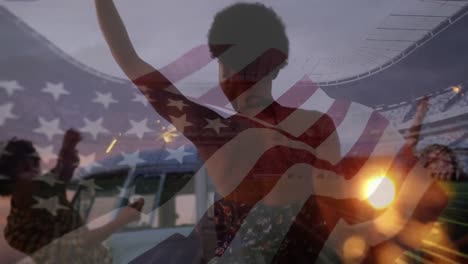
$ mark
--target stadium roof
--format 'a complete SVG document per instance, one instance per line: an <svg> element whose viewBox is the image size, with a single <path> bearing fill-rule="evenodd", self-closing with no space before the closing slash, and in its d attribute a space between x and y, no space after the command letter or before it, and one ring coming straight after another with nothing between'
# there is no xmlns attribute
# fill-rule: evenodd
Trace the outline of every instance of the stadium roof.
<svg viewBox="0 0 468 264"><path fill-rule="evenodd" d="M450 18L468 3L467 1L401 0L375 1L362 0L352 1L312 1L302 0L293 5L276 1L256 0L272 6L285 19L293 48L289 66L285 68L284 73L296 62L316 82L326 82L345 79L368 72L390 61L442 23ZM46 1L36 1L30 4L14 3L22 0L10 0L4 4L7 8L49 39L56 45L85 64L115 76L123 76L108 52L108 48L104 44L96 23L94 14L87 3L68 5L56 0ZM148 28L141 25L149 25L163 21L153 17L133 3L119 3L122 14L126 18L126 24L132 35L132 39L139 52L150 64L161 67L195 45L205 42L206 28L215 12L224 6L233 3L228 0L217 1L216 5L209 1L197 2L200 17L194 20L184 12L176 21L165 24L160 33L171 32L167 37L171 41L160 41L147 32ZM215 81L213 71L209 69L206 74L201 74L194 80L205 83ZM185 45L174 43L173 36L180 34L189 34ZM180 11L178 4L163 4L170 14ZM141 4L149 7L145 10L153 10L154 5L159 5L150 0L145 0ZM157 42L159 49L170 50L162 54L153 48ZM189 21L194 28L187 32L184 28ZM47 16L55 17L63 22L61 26ZM74 41L76 36L85 34L87 38ZM74 29L70 34L69 26ZM284 78L294 78L289 75ZM292 71L298 70L293 67Z"/></svg>
<svg viewBox="0 0 468 264"><path fill-rule="evenodd" d="M468 7L466 5L451 17L446 18L433 29L425 33L422 38L413 42L403 42L411 45L399 53L395 53L386 63L378 65L366 72L343 79L319 83L331 96L346 97L370 106L377 106L381 104L393 104L453 86L467 81L466 62L468 55L468 34L466 34L468 26ZM433 19L429 16L428 20Z"/></svg>
<svg viewBox="0 0 468 264"><path fill-rule="evenodd" d="M468 3L468 1L455 1L409 0L405 1L384 18L379 26L369 32L367 36L361 41L360 45L346 56L332 57L322 59L310 72L313 80L320 83L322 87L327 86L329 82L333 83L345 80L350 81L358 76L363 75L380 68L384 65L392 64L395 60L401 54L417 48L423 43L433 37L434 33L453 23L456 18Z"/></svg>
<svg viewBox="0 0 468 264"><path fill-rule="evenodd" d="M468 51L468 34L464 34L468 25L468 1L440 1L406 0L390 14L382 20L381 24L367 35L357 50L348 56L324 59L320 60L310 72L312 80L316 82L333 97L341 97L345 96L354 101L373 106L384 104L388 105L420 96L429 92L443 89L460 81L466 81L452 76L464 73L465 66L459 58ZM70 64L103 80L107 80L112 83L127 84L127 80L112 77L95 70L79 62L60 50L52 43L32 29L6 9L2 8L3 18L21 25L22 30L36 37L42 45L46 45ZM19 42L17 38L25 37L8 27L6 22L1 29L4 34L11 35L11 39L5 45L13 45L2 49L2 54L12 47L10 54L16 53L19 48L27 49L31 60L50 60L56 56L45 58L47 52L41 54L26 41ZM417 85L414 83L418 72L420 74ZM436 77L443 76L442 80Z"/></svg>

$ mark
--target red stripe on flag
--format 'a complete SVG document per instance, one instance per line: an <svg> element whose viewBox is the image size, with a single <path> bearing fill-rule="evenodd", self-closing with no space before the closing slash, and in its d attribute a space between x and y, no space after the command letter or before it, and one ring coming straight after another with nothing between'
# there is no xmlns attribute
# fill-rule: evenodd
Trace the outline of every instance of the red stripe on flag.
<svg viewBox="0 0 468 264"><path fill-rule="evenodd" d="M207 45L201 45L192 49L174 61L163 67L158 71L172 82L177 82L198 71L205 66L210 63L213 59L210 54L209 49Z"/></svg>
<svg viewBox="0 0 468 264"><path fill-rule="evenodd" d="M297 82L281 96L278 98L277 102L283 105L291 107L298 108L312 96L319 88L307 77L309 76L305 76Z"/></svg>
<svg viewBox="0 0 468 264"><path fill-rule="evenodd" d="M212 88L207 92L198 98L198 103L203 104L208 104L220 107L224 107L230 103L222 91L221 87L219 85L217 86Z"/></svg>

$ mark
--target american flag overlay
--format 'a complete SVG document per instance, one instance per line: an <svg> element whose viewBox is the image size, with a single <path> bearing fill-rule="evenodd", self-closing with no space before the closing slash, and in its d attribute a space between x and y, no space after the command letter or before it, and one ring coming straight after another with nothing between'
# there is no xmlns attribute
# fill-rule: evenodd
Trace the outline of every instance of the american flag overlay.
<svg viewBox="0 0 468 264"><path fill-rule="evenodd" d="M34 210L39 210L58 221L73 223L71 229L41 245L38 256L26 249L26 255L37 261L46 256L57 256L56 260L67 261L65 254L57 249L62 245L81 247L85 217L75 213L77 199L66 201L66 188L47 173L56 165L64 134L70 127L80 131L83 139L78 146L80 164L74 173L72 182L82 186L74 189L78 197L83 187L96 193L109 187L96 185L90 175L101 175L123 168L129 177L153 166L168 166L180 171L189 163L197 163L192 181L208 175L214 196L187 232L175 230L165 232L164 239L133 251L125 260L134 263L392 263L388 261L410 262L408 256L421 260L425 255L419 251L423 234L430 231L445 205L446 197L428 171L420 164L412 146L402 133L411 128L395 125L390 114L397 106L387 107L384 114L370 107L342 98L332 98L305 73L273 101L250 113L236 112L232 106L237 98L229 101L219 86L210 84L200 93L177 89L178 85L190 83L193 76L215 61L206 45L195 46L165 66L131 81L111 77L89 68L75 61L4 8L0 6L0 32L9 32L12 37L3 42L1 52L8 55L0 60L0 140L7 141L15 137L32 141L40 156L44 175L37 178L46 189L59 185L60 194L47 197L35 196ZM394 192L390 205L378 207L372 205L369 198L387 192L385 181L389 178ZM100 248L82 260L91 261L96 255L109 262L119 263L118 255L124 253ZM159 197L154 210L142 210L139 222L154 222L151 211L161 213L170 200ZM128 179L111 187L113 196L129 201L130 185ZM369 196L363 195L363 187L375 176L382 177ZM19 241L25 237L7 228L4 234L10 241ZM119 213L120 208L111 208L105 211L114 217ZM133 238L145 240L144 229ZM463 259L466 255L450 249L457 258ZM125 231L116 236L125 242ZM77 254L87 255L86 249L80 249ZM406 122L410 123L412 114L407 114ZM11 214L23 215L12 209ZM64 216L64 211L74 212ZM182 193L182 187L175 191Z"/></svg>
<svg viewBox="0 0 468 264"><path fill-rule="evenodd" d="M237 114L225 118L213 110L200 105L211 101L210 106L220 108L226 105L216 105L219 89L209 91L201 97L188 99L182 95L162 73L164 69L149 74L134 81L159 113L199 148L203 150L202 157L206 160L205 164L211 177L218 178L229 185L222 190L225 197L214 203L214 207L228 208L231 201L241 203L237 219L228 220L228 224L223 223L224 219L216 219L216 224L234 233L240 232L241 227L249 218L249 214L257 203L275 189L282 177L294 177L294 165L307 164L319 172L311 196L302 202L304 203L291 223L291 229L283 234L287 240L298 235L297 226L303 221L318 237L319 245L314 245L315 250L322 248L323 243L333 248L342 247L341 242L349 236L367 233L367 241L372 247L400 232L398 227L392 235L372 231L376 222L383 221L387 216L383 214L375 220L352 227L344 222L332 223L333 236L316 226L327 225L325 221L315 216L311 220L310 216L315 204L315 195L345 201L351 204L353 200L359 198L358 186L368 177L367 173L375 167L377 162L374 158L385 156L386 160L379 164L380 169L391 172L403 190L418 182L421 193L412 195L420 199L433 180L416 180L421 170L414 168L417 162L399 134L389 126L389 122L377 112L358 104L332 99L319 89L306 77L300 80L287 91L278 101L284 104L297 104L301 109L283 107L275 102L267 106L253 118ZM222 234L220 239L218 231L218 244L214 255L222 260L229 261L229 254L226 250L236 235ZM228 171L216 165L227 157L234 158L241 155L245 158ZM347 132L342 147L337 145L336 134L342 129ZM310 252L309 259L327 260L326 253ZM288 254L284 256L277 256L273 261L283 262L295 258ZM150 252L137 259L134 262L150 261L153 256ZM265 145L255 141L261 136L274 138ZM194 50L198 55L203 54L204 47L198 47L188 53L192 59ZM407 177L416 181L405 186L402 181ZM405 209L410 216L418 202ZM343 151L342 156L337 155L333 148L339 148ZM265 116L273 112L274 119L267 121ZM195 65L195 69L185 68L188 74L201 66ZM283 161L274 165L270 164L275 158ZM311 111L317 106L321 111ZM240 178L235 174L245 175ZM344 211L352 209L344 207ZM200 100L201 104L193 103ZM296 261L305 257L301 256Z"/></svg>

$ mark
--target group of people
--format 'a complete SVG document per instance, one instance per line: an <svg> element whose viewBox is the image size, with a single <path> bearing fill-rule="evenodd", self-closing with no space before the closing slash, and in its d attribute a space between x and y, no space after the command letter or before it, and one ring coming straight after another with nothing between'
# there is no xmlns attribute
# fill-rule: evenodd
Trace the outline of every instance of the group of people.
<svg viewBox="0 0 468 264"><path fill-rule="evenodd" d="M187 243L182 238L177 252L162 252L164 246L158 246L136 259L137 263L310 263L322 257L326 241L340 220L358 218L354 213L357 200L340 198L341 186L335 186L336 197L320 195L314 184L319 170L334 176L347 177L348 168L337 169L331 161L341 159L340 143L333 120L323 113L285 107L274 100L271 93L273 82L288 61L289 43L284 24L275 11L261 4L234 4L222 10L215 16L208 34L208 43L212 57L219 61L219 86L238 114L225 118L214 111L190 100L180 93L166 77L139 57L133 47L113 0L95 0L100 27L116 61L128 77L137 85L156 111L164 118L169 121L195 145L220 198L213 204L214 214L213 232L204 233L204 227L212 221L208 215L203 216L191 236L196 243ZM65 135L56 167L43 176L40 172L40 159L31 142L12 138L6 145L0 158L0 173L15 182L11 193L11 210L5 232L5 237L11 246L29 255L38 263L110 263L111 259L107 251L101 244L109 235L128 223L137 220L144 201L139 200L122 209L113 221L98 229L90 230L66 198L65 188L78 164L76 146L81 139L80 133L70 129ZM457 177L458 170L455 156L449 148L439 145L427 149L421 153L422 164L435 176L442 175L447 178ZM448 200L436 182L428 186L417 208L412 211L411 221L427 224L434 222ZM371 263L390 263L389 259L381 259L379 252L388 243L394 243L403 248L410 247L397 236L372 247L356 261ZM416 147L423 118L428 107L428 100L422 100L407 142L409 149ZM218 129L209 133L189 124L203 122L220 122ZM326 256L333 263L347 262L337 249L332 248ZM59 204L58 210L36 206L46 198ZM182 109L167 106L169 101L182 101ZM317 120L313 126L304 127L305 120ZM409 161L414 159L414 153L407 153ZM160 245L175 241L170 239ZM402 233L409 227L402 226Z"/></svg>

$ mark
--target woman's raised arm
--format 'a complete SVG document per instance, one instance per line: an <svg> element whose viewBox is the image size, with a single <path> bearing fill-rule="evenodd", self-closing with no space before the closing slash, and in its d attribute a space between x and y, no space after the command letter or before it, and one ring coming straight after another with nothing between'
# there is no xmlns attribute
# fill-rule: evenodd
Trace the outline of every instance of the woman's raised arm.
<svg viewBox="0 0 468 264"><path fill-rule="evenodd" d="M129 79L134 80L140 77L155 71L153 67L140 58L134 48L124 24L118 12L113 0L95 0L97 15L101 30L114 58Z"/></svg>

